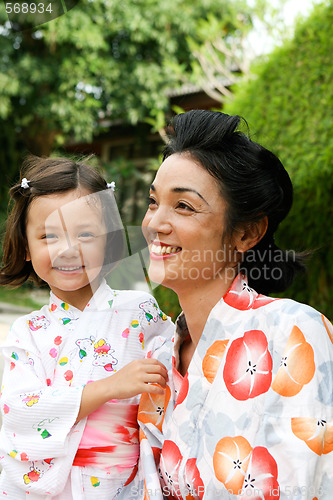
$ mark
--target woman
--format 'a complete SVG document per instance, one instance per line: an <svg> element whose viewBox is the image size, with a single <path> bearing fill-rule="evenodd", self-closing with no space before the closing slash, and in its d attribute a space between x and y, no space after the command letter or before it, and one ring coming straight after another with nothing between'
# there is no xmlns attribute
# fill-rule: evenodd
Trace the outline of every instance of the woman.
<svg viewBox="0 0 333 500"><path fill-rule="evenodd" d="M141 467L146 483L132 482L131 498L164 498L213 500L217 498L306 499L332 498L333 483L332 356L333 329L328 320L310 307L287 299L273 299L262 294L285 290L292 282L295 272L303 267L295 252L278 250L274 242L274 233L292 205L292 184L286 171L276 156L238 131L240 118L217 112L191 111L174 118L172 137L165 150L163 162L151 187L149 206L142 226L150 249L150 278L174 290L178 295L183 312L178 319L174 341L167 342L156 356L169 370L169 382L164 396L142 395L138 416L141 427Z"/></svg>

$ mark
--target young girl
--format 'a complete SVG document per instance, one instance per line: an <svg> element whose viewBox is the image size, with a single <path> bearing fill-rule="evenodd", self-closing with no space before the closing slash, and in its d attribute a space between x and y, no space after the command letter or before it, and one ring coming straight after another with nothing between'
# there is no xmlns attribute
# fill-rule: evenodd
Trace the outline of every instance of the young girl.
<svg viewBox="0 0 333 500"><path fill-rule="evenodd" d="M49 304L15 321L5 344L1 349L5 362L1 402L3 425L0 436L0 456L3 469L0 482L0 493L10 499L43 499L72 500L88 499L109 500L115 498L135 470L138 457L137 405L139 393L162 394L166 383L167 374L163 364L149 358L149 353L173 334L173 326L150 295L144 292L111 290L103 277L121 257L123 248L122 230L112 188L92 167L66 159L43 159L32 157L23 165L21 181L9 191L15 203L8 219L4 241L3 266L0 273L0 284L18 286L30 278L37 284L47 283L51 290Z"/></svg>

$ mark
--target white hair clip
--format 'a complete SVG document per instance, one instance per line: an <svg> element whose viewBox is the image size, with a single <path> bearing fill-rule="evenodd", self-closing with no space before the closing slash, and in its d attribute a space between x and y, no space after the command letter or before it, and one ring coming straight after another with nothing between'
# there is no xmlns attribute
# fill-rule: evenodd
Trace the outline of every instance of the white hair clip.
<svg viewBox="0 0 333 500"><path fill-rule="evenodd" d="M107 185L106 185L108 189L111 189L114 193L116 185L114 181L110 182L112 183L107 183Z"/></svg>
<svg viewBox="0 0 333 500"><path fill-rule="evenodd" d="M29 181L25 178L23 178L21 182L21 187L24 189L26 189L30 187L29 185L30 181Z"/></svg>

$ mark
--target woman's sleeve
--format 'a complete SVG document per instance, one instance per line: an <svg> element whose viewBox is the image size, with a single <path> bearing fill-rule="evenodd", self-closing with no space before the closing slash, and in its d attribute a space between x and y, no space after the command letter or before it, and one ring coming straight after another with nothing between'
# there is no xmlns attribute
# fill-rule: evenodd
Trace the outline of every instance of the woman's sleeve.
<svg viewBox="0 0 333 500"><path fill-rule="evenodd" d="M277 464L276 477L281 500L299 498L303 500L328 500L332 498L333 484L333 413L332 409L333 397L333 354L332 350L333 334L333 327L327 319L309 308L305 314L294 320L285 333L285 340L273 354L278 367L273 377L270 394L268 398L258 439L265 446L256 450L257 455L264 454L266 446L270 453L266 458L267 465L271 456Z"/></svg>
<svg viewBox="0 0 333 500"><path fill-rule="evenodd" d="M34 346L26 341L23 346L22 342L18 345L15 331L11 331L10 340L1 350L4 358L4 371L1 398L1 409L3 421L0 444L1 452L18 460L39 460L65 456L68 451L68 439L76 420L80 405L83 387L69 387L53 388L46 376L43 366L43 362L38 353L34 352Z"/></svg>

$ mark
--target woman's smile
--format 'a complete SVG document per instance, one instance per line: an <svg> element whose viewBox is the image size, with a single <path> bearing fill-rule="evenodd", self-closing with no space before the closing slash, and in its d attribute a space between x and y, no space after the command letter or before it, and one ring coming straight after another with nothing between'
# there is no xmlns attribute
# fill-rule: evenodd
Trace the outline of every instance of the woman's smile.
<svg viewBox="0 0 333 500"><path fill-rule="evenodd" d="M149 246L151 260L149 270L149 276L152 281L162 284L178 291L182 288L193 287L193 282L202 289L212 280L220 276L222 270L235 263L227 262L227 258L221 259L221 254L224 244L223 239L225 224L226 203L221 196L215 179L187 154L182 155L174 154L166 159L161 166L151 187L148 209L142 225L144 234Z"/></svg>
<svg viewBox="0 0 333 500"><path fill-rule="evenodd" d="M174 255L179 253L182 249L178 246L157 241L153 241L151 244L150 249L150 257L153 259L158 260L163 259L174 256Z"/></svg>

